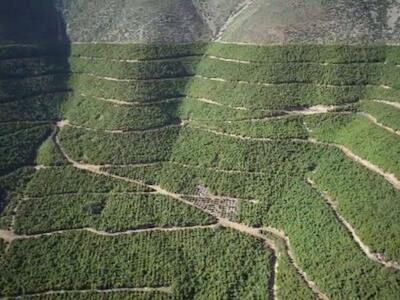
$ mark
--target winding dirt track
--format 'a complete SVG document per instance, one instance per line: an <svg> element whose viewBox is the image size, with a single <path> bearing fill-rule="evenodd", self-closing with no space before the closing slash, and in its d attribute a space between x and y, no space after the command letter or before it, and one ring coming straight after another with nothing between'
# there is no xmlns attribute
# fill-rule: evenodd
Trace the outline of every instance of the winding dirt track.
<svg viewBox="0 0 400 300"><path fill-rule="evenodd" d="M392 261L387 261L376 253L373 253L370 248L366 245L358 235L353 227L340 213L338 209L336 201L325 191L320 191L316 183L309 178L307 180L311 187L319 193L326 201L329 207L331 208L339 222L344 226L351 235L353 239L368 258L389 268L393 268L399 270L400 270L400 264L396 262Z"/></svg>
<svg viewBox="0 0 400 300"><path fill-rule="evenodd" d="M365 117L370 121L376 125L384 129L389 132L398 136L400 136L400 130L395 130L392 128L385 125L381 123L373 116L367 113L363 112L362 112L359 114Z"/></svg>

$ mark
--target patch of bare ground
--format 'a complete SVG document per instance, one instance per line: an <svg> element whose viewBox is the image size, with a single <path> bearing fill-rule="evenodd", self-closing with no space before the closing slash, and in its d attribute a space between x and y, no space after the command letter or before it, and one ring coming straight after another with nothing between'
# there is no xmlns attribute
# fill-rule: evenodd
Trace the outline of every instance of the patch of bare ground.
<svg viewBox="0 0 400 300"><path fill-rule="evenodd" d="M317 184L312 180L308 177L307 181L313 189L319 193L323 198L331 209L339 222L344 226L355 242L367 257L375 262L382 264L386 267L395 269L400 270L400 264L396 262L392 261L387 261L383 253L376 253L372 252L370 248L366 245L358 235L353 227L340 213L338 209L338 205L334 199L327 192L319 190Z"/></svg>

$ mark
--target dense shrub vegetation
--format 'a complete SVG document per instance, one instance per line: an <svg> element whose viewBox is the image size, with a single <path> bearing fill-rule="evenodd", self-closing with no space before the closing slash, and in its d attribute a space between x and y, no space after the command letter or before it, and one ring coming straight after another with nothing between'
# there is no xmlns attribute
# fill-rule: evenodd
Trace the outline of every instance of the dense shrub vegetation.
<svg viewBox="0 0 400 300"><path fill-rule="evenodd" d="M377 126L363 116L343 115L323 115L307 119L307 126L313 130L312 135L321 140L345 145L349 148L356 154L368 160L378 166L400 178L400 146L398 136L392 134L384 129Z"/></svg>
<svg viewBox="0 0 400 300"><path fill-rule="evenodd" d="M46 75L34 77L30 77L14 79L0 79L0 103L1 103L13 100L17 100L23 97L27 97L36 96L39 94L54 92L64 92L68 90L65 84L65 82L69 76L65 74L54 74L50 75Z"/></svg>
<svg viewBox="0 0 400 300"><path fill-rule="evenodd" d="M35 173L32 179L28 184L24 192L29 197L41 197L53 195L76 193L97 193L124 192L130 192L145 191L148 189L133 183L128 183L117 179L109 178L105 176L95 175L91 173L73 168L74 167L57 167L41 170Z"/></svg>
<svg viewBox="0 0 400 300"><path fill-rule="evenodd" d="M360 108L362 111L370 114L377 119L377 121L395 130L400 130L400 110L396 109L389 105L384 103L379 103L371 101L363 101Z"/></svg>
<svg viewBox="0 0 400 300"><path fill-rule="evenodd" d="M196 201L203 192L235 201L230 220L256 227L273 227L285 232L297 263L330 299L397 299L400 289L400 273L372 261L365 255L322 196L321 191L327 191L338 204L337 210L349 222L366 245L387 260L400 261L399 192L382 177L352 161L337 147L314 143L308 137L327 143L344 145L357 155L400 178L399 137L380 127L358 112L370 113L379 122L396 130L400 129L399 114L395 108L372 100L400 101L399 46L318 46L314 45L254 46L212 43L206 44L163 45L73 44L69 54L68 47L33 46L0 46L0 140L0 175L0 203L0 228L13 229L18 234L30 234L91 227L104 231L119 232L133 229L214 224L216 219L200 210L169 197L156 194L146 186L69 167L60 149L76 162L96 165L105 171L181 194L187 201ZM160 231L108 237L77 231L13 241L0 261L0 296L12 296L53 290L106 289L132 287L170 287L173 294L152 292L134 293L69 293L34 297L49 299L268 299L271 295L273 258L263 241L223 228L212 229L190 229L167 232ZM279 299L311 299L315 296L296 270L283 242L276 239L280 254L276 281ZM297 110L318 105L341 105L335 112L305 115ZM57 130L54 125L59 120L69 120L65 127ZM47 166L43 169L23 168L35 164ZM316 189L307 183L308 176L316 182ZM0 241L0 257L5 246ZM56 144L56 134L62 148Z"/></svg>
<svg viewBox="0 0 400 300"><path fill-rule="evenodd" d="M204 230L182 231L168 233L162 232L145 233L121 237L102 237L87 233L68 234L14 242L0 265L1 269L0 281L2 288L2 295L11 295L53 289L79 289L125 287L152 287L165 286L173 288L174 299L187 299L198 297L211 299L238 298L248 297L260 299L268 299L266 283L271 272L268 261L271 254L266 251L262 242L228 230L220 229L218 230ZM26 261L24 265L19 264L21 260Z"/></svg>
<svg viewBox="0 0 400 300"><path fill-rule="evenodd" d="M144 132L109 133L88 131L84 129L79 129L71 127L67 127L60 132L60 139L65 149L71 156L74 160L89 162L93 164L126 164L145 163L157 161L163 161L168 159L172 148L179 134L180 128L167 128L154 131Z"/></svg>
<svg viewBox="0 0 400 300"><path fill-rule="evenodd" d="M0 174L7 172L26 165L33 165L36 157L36 153L37 149L46 138L50 135L52 128L49 124L45 124L33 125L20 129L18 124L16 125L0 125L0 132L8 132L0 135Z"/></svg>
<svg viewBox="0 0 400 300"><path fill-rule="evenodd" d="M199 56L203 55L208 45L200 43L193 44L159 45L133 44L103 44L99 45L93 44L74 44L71 48L71 56L90 56L96 58L118 59L127 60L133 59L136 60L148 60L157 59L174 58L188 56Z"/></svg>
<svg viewBox="0 0 400 300"><path fill-rule="evenodd" d="M363 96L364 90L364 86L317 86L313 84L291 83L287 83L276 85L271 85L249 84L238 82L224 82L202 78L194 78L186 88L186 94L192 97L202 97L228 105L253 109L261 109L280 110L289 109L320 104L331 105L336 105L352 103L358 100Z"/></svg>
<svg viewBox="0 0 400 300"><path fill-rule="evenodd" d="M37 165L46 166L53 166L62 165L66 163L66 159L63 156L59 148L56 144L54 138L54 136L56 132L53 132L47 139L47 140L42 143L39 148L37 152L36 159L36 161L35 161Z"/></svg>
<svg viewBox="0 0 400 300"><path fill-rule="evenodd" d="M60 73L65 73L69 71L69 65L65 58L61 56L41 56L43 57L22 59L20 58L16 59L0 60L0 79L15 78L20 78L32 76L37 76L49 74Z"/></svg>
<svg viewBox="0 0 400 300"><path fill-rule="evenodd" d="M138 130L151 128L155 128L180 122L177 112L178 107L182 99L177 99L177 101L165 103L148 105L118 105L90 97L76 96L73 100L69 101L64 109L67 112L63 115L74 124L81 125L89 128L115 130L126 130L133 129Z"/></svg>
<svg viewBox="0 0 400 300"><path fill-rule="evenodd" d="M177 59L157 61L144 61L140 62L124 61L120 61L92 58L78 58L71 58L71 71L78 73L88 73L100 76L120 78L140 80L177 77L190 76L195 74L194 66L200 61L200 58L185 58L185 57Z"/></svg>
<svg viewBox="0 0 400 300"><path fill-rule="evenodd" d="M112 193L108 194L94 193L80 193L76 194L63 194L23 200L19 207L16 222L16 228L17 232L30 234L44 232L49 232L58 230L91 227L104 231L118 232L135 229L158 227L180 227L211 224L215 222L212 217L194 208L163 196L138 194L122 194Z"/></svg>
<svg viewBox="0 0 400 300"><path fill-rule="evenodd" d="M379 63L325 64L327 65L316 62L304 63L298 63L294 62L288 63L243 63L229 62L208 58L204 58L196 68L196 74L211 77L222 78L233 81L247 80L251 82L257 82L281 84L284 83L312 83L326 85L353 85L376 84L383 84L392 85L399 82L400 69L397 66L388 64Z"/></svg>
<svg viewBox="0 0 400 300"><path fill-rule="evenodd" d="M193 126L206 126L211 129L224 132L230 134L234 134L248 137L257 138L286 139L298 138L303 139L307 138L309 134L303 124L303 119L297 116L293 117L288 116L288 117L265 119L240 120L233 122L226 121L208 122L192 122Z"/></svg>
<svg viewBox="0 0 400 300"><path fill-rule="evenodd" d="M98 292L92 291L94 292L87 292L83 293L79 292L72 292L64 293L49 295L45 295L25 297L29 299L48 300L171 300L175 297L171 294L160 292L112 292L104 293Z"/></svg>
<svg viewBox="0 0 400 300"><path fill-rule="evenodd" d="M318 298L307 285L307 284L295 268L287 252L288 251L287 246L283 240L271 234L267 231L263 231L263 234L269 239L273 241L279 252L278 263L277 277L276 279L278 288L277 295L278 299L318 299Z"/></svg>
<svg viewBox="0 0 400 300"><path fill-rule="evenodd" d="M159 100L167 98L176 98L184 96L185 85L187 84L188 78L184 77L173 79L142 81L137 81L133 82L129 81L117 81L109 80L84 74L76 74L70 78L69 84L74 87L75 93L84 94L90 96L100 97L110 99L114 99L131 102L145 102Z"/></svg>
<svg viewBox="0 0 400 300"><path fill-rule="evenodd" d="M66 99L68 94L63 92L58 93L46 93L35 96L17 100L1 104L0 117L3 122L22 121L41 121L56 120L60 117L59 115L59 111L62 104Z"/></svg>
<svg viewBox="0 0 400 300"><path fill-rule="evenodd" d="M6 229L10 227L12 223L12 217L15 213L13 211L23 194L26 185L31 179L34 172L32 168L20 168L4 176L0 177L0 229Z"/></svg>
<svg viewBox="0 0 400 300"><path fill-rule="evenodd" d="M285 63L294 62L324 62L336 64L342 63L364 63L383 62L387 61L395 64L399 61L398 57L399 51L398 47L376 46L366 46L328 45L287 45L265 46L243 45L229 44L211 43L207 49L207 54L221 57L254 61L254 62L261 61Z"/></svg>
<svg viewBox="0 0 400 300"><path fill-rule="evenodd" d="M6 248L7 245L5 241L1 240L0 241L0 260L1 258L5 252Z"/></svg>
<svg viewBox="0 0 400 300"><path fill-rule="evenodd" d="M326 191L337 201L340 212L356 228L358 233L366 244L370 246L372 251L378 253L382 253L391 260L400 261L400 225L397 221L400 208L399 198L400 192L397 190L382 177L371 172L346 158L341 152L337 150L328 155L324 155L320 161L315 172L310 174L314 181L320 186L321 190Z"/></svg>

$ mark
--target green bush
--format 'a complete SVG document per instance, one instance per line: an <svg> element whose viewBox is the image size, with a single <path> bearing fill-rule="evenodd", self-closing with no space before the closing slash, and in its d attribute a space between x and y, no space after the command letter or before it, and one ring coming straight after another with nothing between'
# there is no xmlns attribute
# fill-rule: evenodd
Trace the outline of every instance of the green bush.
<svg viewBox="0 0 400 300"><path fill-rule="evenodd" d="M94 164L126 164L145 163L157 161L163 161L168 159L172 148L179 134L180 128L167 128L154 131L144 132L108 133L99 131L95 132L77 128L67 127L61 131L60 136L61 143L68 154L76 161L85 161Z"/></svg>
<svg viewBox="0 0 400 300"><path fill-rule="evenodd" d="M362 101L360 107L362 111L370 114L377 119L377 121L395 130L400 130L400 110L396 109L391 106L384 103L379 103L371 101Z"/></svg>
<svg viewBox="0 0 400 300"><path fill-rule="evenodd" d="M242 299L246 297L257 299L267 299L267 284L271 271L269 262L270 252L265 249L263 242L241 234L224 229L216 230L199 230L143 233L134 235L118 237L102 237L87 233L74 233L34 239L15 241L12 245L4 260L0 262L0 276L1 296L61 289L70 290L104 288L172 286L175 299L191 299L198 296L207 299Z"/></svg>
<svg viewBox="0 0 400 300"><path fill-rule="evenodd" d="M399 179L400 175L400 145L398 141L398 136L392 134L384 129L377 126L363 116L345 115L326 115L322 116L314 116L307 119L307 125L312 131L312 136L323 141L345 145L347 147L357 155L367 160L380 167L386 171L395 174Z"/></svg>
<svg viewBox="0 0 400 300"><path fill-rule="evenodd" d="M36 157L37 148L45 141L50 134L52 129L51 125L44 123L45 124L32 125L28 128L18 129L12 132L0 136L0 158L0 175L2 170L10 170L27 165L33 165ZM8 129L11 127L5 125Z"/></svg>
<svg viewBox="0 0 400 300"><path fill-rule="evenodd" d="M71 68L72 72L79 73L87 73L99 76L122 78L126 78L138 80L142 80L158 78L164 78L181 77L194 75L196 65L200 60L200 58L184 58L177 60L150 61L136 62L128 62L98 59L72 57L70 60Z"/></svg>
<svg viewBox="0 0 400 300"><path fill-rule="evenodd" d="M149 45L143 44L75 44L71 45L71 56L89 56L95 58L99 58L131 60L149 60L171 58L194 56L199 56L203 55L206 49L207 45L206 43L195 43L191 44L169 44L171 45L164 44L160 45L150 44Z"/></svg>
<svg viewBox="0 0 400 300"><path fill-rule="evenodd" d="M147 191L148 189L133 183L129 183L116 179L110 178L105 176L97 175L68 166L64 166L60 167L56 167L40 170L36 172L24 191L25 195L29 197L42 197L61 194L80 193L97 193L124 192L130 192Z"/></svg>
<svg viewBox="0 0 400 300"><path fill-rule="evenodd" d="M213 218L202 212L190 206L180 203L173 199L164 196L154 195L108 193L80 193L76 194L65 194L41 197L22 201L19 207L16 222L16 232L27 234L91 227L104 231L113 232L120 232L135 229L159 227L180 227L210 224L216 222Z"/></svg>
<svg viewBox="0 0 400 300"><path fill-rule="evenodd" d="M383 253L389 260L400 261L400 224L396 221L399 216L400 207L399 198L399 192L381 176L369 171L357 163L350 160L338 150L327 153L321 159L315 171L309 175L323 191L327 191L335 200L338 204L338 208L341 214L352 224L363 241L370 247L372 252L379 253Z"/></svg>
<svg viewBox="0 0 400 300"><path fill-rule="evenodd" d="M113 81L102 79L87 75L81 74L75 74L70 78L69 85L78 94L83 94L89 96L100 97L109 99L113 99L131 102L145 102L159 100L166 98L176 98L184 96L184 89L187 83L188 79L184 77L172 80L168 79L161 80L129 82Z"/></svg>

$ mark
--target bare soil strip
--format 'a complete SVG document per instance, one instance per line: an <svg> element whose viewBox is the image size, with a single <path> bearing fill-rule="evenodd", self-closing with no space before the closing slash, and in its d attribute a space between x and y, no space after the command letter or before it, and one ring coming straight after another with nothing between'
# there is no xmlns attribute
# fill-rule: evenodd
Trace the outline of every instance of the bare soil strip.
<svg viewBox="0 0 400 300"><path fill-rule="evenodd" d="M115 99L111 99L95 96L89 96L92 98L103 101L108 102L119 105L128 106L147 106L161 104L165 103L178 102L184 100L184 97L176 98L166 98L166 99L149 102L128 101L119 100ZM80 95L87 98L87 95L83 94Z"/></svg>
<svg viewBox="0 0 400 300"><path fill-rule="evenodd" d="M173 292L171 287L139 287L137 288L122 288L102 289L98 289L76 290L52 290L44 292L38 293L26 294L18 296L7 297L1 297L0 300L17 299L26 299L26 297L33 297L57 295L72 294L78 293L83 294L96 293L109 294L107 293L130 292L158 292L172 294Z"/></svg>
<svg viewBox="0 0 400 300"><path fill-rule="evenodd" d="M79 74L96 78L97 79L109 81L122 82L147 82L166 81L171 81L189 79L194 77L195 76L190 76L170 77L157 78L145 79L133 79L117 78L113 77L101 76L95 74L89 73L73 73L79 75Z"/></svg>
<svg viewBox="0 0 400 300"><path fill-rule="evenodd" d="M339 222L345 227L359 247L364 253L368 258L389 268L393 268L399 270L400 270L400 264L396 262L392 261L387 261L383 255L379 253L375 253L371 251L371 250L362 240L357 234L355 230L351 224L341 215L338 209L338 206L335 200L328 193L324 191L320 191L316 183L309 178L307 180L311 187L315 190L325 199L327 204L331 208Z"/></svg>
<svg viewBox="0 0 400 300"><path fill-rule="evenodd" d="M120 59L108 58L100 57L80 56L74 56L72 57L88 60L109 61L113 62L134 63L158 62L180 61L189 60L198 57L202 57L202 55L188 55L184 56L176 57L171 57L151 59Z"/></svg>
<svg viewBox="0 0 400 300"><path fill-rule="evenodd" d="M398 109L400 109L400 102L395 102L380 100L373 100L374 102L381 103L389 105Z"/></svg>
<svg viewBox="0 0 400 300"><path fill-rule="evenodd" d="M376 125L384 129L389 132L398 136L400 136L400 130L397 130L397 131L392 128L389 127L381 123L373 116L367 113L363 112L362 112L359 114L365 117L370 121Z"/></svg>
<svg viewBox="0 0 400 300"><path fill-rule="evenodd" d="M237 63L242 64L249 64L256 63L251 61L245 60L241 60L229 58L227 58L216 56L210 55L206 57L210 59L217 60L227 62Z"/></svg>

